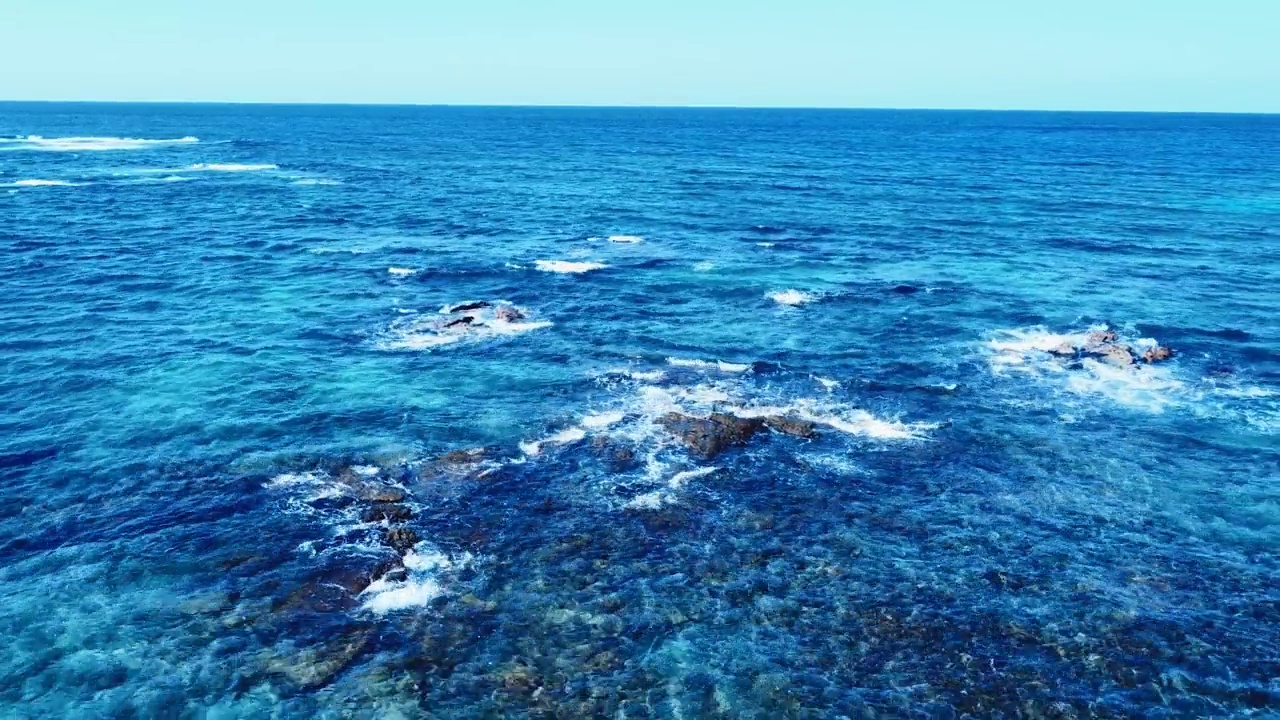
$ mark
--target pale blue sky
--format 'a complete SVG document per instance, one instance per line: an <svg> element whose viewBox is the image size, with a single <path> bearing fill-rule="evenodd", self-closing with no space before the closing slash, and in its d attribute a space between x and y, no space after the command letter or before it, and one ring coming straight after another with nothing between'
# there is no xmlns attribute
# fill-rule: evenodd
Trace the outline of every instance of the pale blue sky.
<svg viewBox="0 0 1280 720"><path fill-rule="evenodd" d="M1280 0L1021 0L469 0L444 2L397 0L0 0L0 43L5 61L0 76L0 99L506 104L1001 108L1280 112Z"/></svg>

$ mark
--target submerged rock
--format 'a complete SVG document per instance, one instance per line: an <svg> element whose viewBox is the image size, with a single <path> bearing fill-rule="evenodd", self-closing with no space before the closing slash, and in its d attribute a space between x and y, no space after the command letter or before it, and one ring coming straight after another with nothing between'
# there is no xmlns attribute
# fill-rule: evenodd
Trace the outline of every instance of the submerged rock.
<svg viewBox="0 0 1280 720"><path fill-rule="evenodd" d="M763 422L770 430L787 435L801 438L810 439L817 436L815 423L785 416L771 416L764 418Z"/></svg>
<svg viewBox="0 0 1280 720"><path fill-rule="evenodd" d="M657 422L680 439L691 451L705 458L712 458L731 446L744 444L764 427L764 421L757 418L741 418L725 413L713 413L706 418L698 418L674 412L663 416Z"/></svg>
<svg viewBox="0 0 1280 720"><path fill-rule="evenodd" d="M312 689L325 686L362 654L371 641L372 632L362 631L350 637L331 643L310 647L290 655L272 655L267 658L265 664L267 671L281 676L301 689Z"/></svg>
<svg viewBox="0 0 1280 720"><path fill-rule="evenodd" d="M1154 363L1164 361L1173 358L1173 351L1168 347L1156 345L1156 347L1147 349L1143 354L1143 360L1148 363Z"/></svg>

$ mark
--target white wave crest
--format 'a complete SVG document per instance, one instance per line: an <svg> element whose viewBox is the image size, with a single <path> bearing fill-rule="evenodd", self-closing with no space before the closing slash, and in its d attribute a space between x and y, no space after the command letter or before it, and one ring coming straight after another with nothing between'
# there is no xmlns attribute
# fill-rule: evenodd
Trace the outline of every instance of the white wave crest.
<svg viewBox="0 0 1280 720"><path fill-rule="evenodd" d="M558 260L535 260L535 266L539 271L563 274L580 274L602 269L609 266L598 262L578 262Z"/></svg>
<svg viewBox="0 0 1280 720"><path fill-rule="evenodd" d="M639 236L631 235L615 235L608 237L608 241L612 243L627 244L637 244L643 242L644 238Z"/></svg>
<svg viewBox="0 0 1280 720"><path fill-rule="evenodd" d="M798 290L792 289L786 289L765 294L767 297L782 305L791 306L798 306L812 302L816 299L815 295Z"/></svg>
<svg viewBox="0 0 1280 720"><path fill-rule="evenodd" d="M30 135L11 138L0 138L0 150L24 150L58 152L81 152L139 150L174 145L194 144L199 142L198 138L189 136L175 139L153 139L110 137L77 137L47 138L37 135Z"/></svg>
<svg viewBox="0 0 1280 720"><path fill-rule="evenodd" d="M49 179L24 179L4 184L5 187L73 187L82 184L63 180Z"/></svg>
<svg viewBox="0 0 1280 720"><path fill-rule="evenodd" d="M393 267L388 267L388 273L394 276L403 277L409 276L414 274L418 271L409 268Z"/></svg>

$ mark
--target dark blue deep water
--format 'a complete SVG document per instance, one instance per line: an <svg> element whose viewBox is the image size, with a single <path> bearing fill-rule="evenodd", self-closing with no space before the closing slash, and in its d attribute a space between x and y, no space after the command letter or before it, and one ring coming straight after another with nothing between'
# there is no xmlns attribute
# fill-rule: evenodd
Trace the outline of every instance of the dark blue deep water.
<svg viewBox="0 0 1280 720"><path fill-rule="evenodd" d="M1280 692L1280 117L1186 115L0 104L0 716L101 718L594 717L625 718L1275 717ZM1167 362L1119 364L1077 349L1104 331L1139 356L1159 343L1175 351Z"/></svg>

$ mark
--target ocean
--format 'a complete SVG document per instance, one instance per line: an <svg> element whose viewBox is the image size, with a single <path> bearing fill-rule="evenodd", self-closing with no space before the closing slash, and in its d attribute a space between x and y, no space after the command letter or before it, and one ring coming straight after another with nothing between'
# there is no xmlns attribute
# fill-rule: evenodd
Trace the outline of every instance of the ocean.
<svg viewBox="0 0 1280 720"><path fill-rule="evenodd" d="M1280 708L1280 116L991 112L479 108L0 103L0 148L0 716L20 718L528 718L1265 717Z"/></svg>

